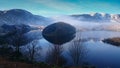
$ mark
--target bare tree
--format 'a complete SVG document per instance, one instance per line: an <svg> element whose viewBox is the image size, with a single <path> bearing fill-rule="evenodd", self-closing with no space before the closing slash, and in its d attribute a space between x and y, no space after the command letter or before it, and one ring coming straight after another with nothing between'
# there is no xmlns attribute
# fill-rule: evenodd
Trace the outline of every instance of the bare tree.
<svg viewBox="0 0 120 68"><path fill-rule="evenodd" d="M86 51L85 52L85 47L83 45L82 39L78 38L76 39L74 39L71 43L68 50L68 53L73 61L73 63L75 66L79 66L81 61L82 61L82 60L84 56Z"/></svg>
<svg viewBox="0 0 120 68"><path fill-rule="evenodd" d="M35 40L33 41L26 46L27 52L26 50L26 55L25 56L30 60L28 61L34 62L35 61L35 57L38 56L42 55L41 54L41 48L42 50L41 46L36 45L38 44L38 40Z"/></svg>
<svg viewBox="0 0 120 68"><path fill-rule="evenodd" d="M63 47L60 45L52 45L54 46L50 48L47 53L46 58L46 62L49 64L58 65L56 66L61 66L65 64L66 62L66 61L62 54L63 51Z"/></svg>

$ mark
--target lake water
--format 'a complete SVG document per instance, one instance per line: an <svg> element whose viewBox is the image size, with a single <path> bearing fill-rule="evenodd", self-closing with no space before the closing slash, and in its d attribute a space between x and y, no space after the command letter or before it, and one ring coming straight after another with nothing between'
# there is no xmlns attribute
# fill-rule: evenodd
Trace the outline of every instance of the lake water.
<svg viewBox="0 0 120 68"><path fill-rule="evenodd" d="M87 51L85 59L85 61L93 65L94 65L99 68L120 68L120 47L115 46L108 44L102 42L101 40L108 38L116 37L120 37L120 32L110 31L85 31L81 33L77 32L79 33L76 34L81 35L82 39L87 39L84 44L85 48L86 46ZM41 39L40 42L41 45L42 43L41 47L42 46L45 53L49 47L49 46L45 44L49 44L45 39ZM67 48L67 46L64 47Z"/></svg>

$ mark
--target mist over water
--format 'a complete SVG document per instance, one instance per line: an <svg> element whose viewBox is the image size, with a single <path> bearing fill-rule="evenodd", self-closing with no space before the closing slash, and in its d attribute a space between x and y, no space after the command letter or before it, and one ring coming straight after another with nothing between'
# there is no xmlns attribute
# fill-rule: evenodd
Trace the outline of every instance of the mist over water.
<svg viewBox="0 0 120 68"><path fill-rule="evenodd" d="M119 19L120 15L118 14L118 15L113 15L113 17L111 17L111 14L104 14L104 15L101 15L101 14L97 13L94 14L91 16L90 14L84 14L82 16L80 15L80 18L79 15L73 15L73 18L72 15L62 15L62 16L54 16L54 17L50 17L51 18L43 17L38 15L34 15L24 10L14 9L13 10L9 10L12 11L12 14L11 13L9 14L9 11L3 12L2 10L1 15L6 15L6 16L1 16L1 19L0 20L3 21L0 23L1 25L2 26L4 23L5 25L12 24L12 25L17 25L17 24L26 24L26 25L29 25L31 27L31 31L28 32L24 34L26 38L30 39L30 40L35 40L36 41L37 40L38 42L36 43L36 46L38 46L36 47L37 48L37 47L41 47L41 49L37 49L37 51L36 52L40 52L41 53L35 54L35 59L36 61L40 61L40 62L42 61L45 62L46 57L47 53L51 47L55 46L43 38L43 36L42 36L42 30L49 25L53 24L53 23L56 23L56 22L64 22L65 23L71 24L72 26L74 26L76 29L77 32L76 32L76 37L71 41L70 42L68 42L62 45L63 46L63 53L62 54L67 59L67 64L65 64L69 66L69 65L72 65L73 64L72 58L70 57L70 55L68 55L68 52L70 47L73 47L71 46L71 42L73 42L73 40L75 40L75 39L80 38L82 43L84 44L82 46L85 48L83 51L85 51L85 56L84 56L84 59L81 61L82 63L87 63L89 64L92 65L98 68L120 68L119 62L120 63L120 47L114 46L114 45L106 44L106 43L102 42L102 40L104 40L104 39L108 39L108 38L114 38L114 37L120 38L120 23L119 22L120 20L119 20L120 18ZM30 44L25 44L28 45L28 48L25 48L26 46L21 46L20 49L22 51L23 54L26 54L27 56L29 56L27 55L27 50L29 50L29 48L32 48L31 46L33 45L30 45L34 41L30 42ZM4 29L6 30L6 28L8 29L8 31L5 31L5 32L9 32L9 31L11 32L11 30L9 30L9 27L5 27L3 30L1 26L0 29L1 31L0 32L3 32L4 35ZM22 14L18 13L22 11ZM16 49L13 46L14 50ZM27 15L23 13L27 13ZM20 14L20 15L16 15L16 14ZM25 28L23 28L23 31L24 29L26 30ZM6 15L8 13L8 15ZM6 20L4 21L4 19ZM115 20L113 21L113 19ZM17 26L15 26L16 28ZM62 33L61 31L60 33ZM40 56L39 54L41 54Z"/></svg>
<svg viewBox="0 0 120 68"><path fill-rule="evenodd" d="M105 21L101 22L94 22L88 21L90 22L84 21L82 21L74 18L70 16L65 15L63 16L58 16L52 17L53 21L53 23L58 22L64 22L72 25L78 29L82 28L83 30L83 28L86 29L94 29L92 28L97 29L99 30L100 29L115 30L119 30L120 29L119 25L120 27L120 23L116 22L111 22L113 21L109 22L103 22Z"/></svg>
<svg viewBox="0 0 120 68"><path fill-rule="evenodd" d="M63 17L57 16L59 17L54 17L54 22L64 22L70 24L74 26L79 30L79 29L81 30L76 33L77 35L82 37L82 39L86 40L84 41L84 45L86 48L88 52L87 52L85 57L84 62L87 62L98 67L98 68L105 67L116 67L116 68L120 67L119 63L120 59L119 56L120 58L119 51L120 53L120 48L112 45L103 43L102 40L105 39L109 38L120 37L120 31L119 33L120 26L119 28L120 24L119 23L109 22L106 23L102 22L104 23L92 22L85 22L77 20L74 19L74 18L67 16L61 16ZM46 39L41 39L39 44L41 44L43 48L44 52L43 54L45 53L50 45L48 44L50 43L45 40ZM63 45L65 49L66 52L69 47L69 43L71 42L69 42ZM66 55L66 53L63 53L68 57L70 57ZM70 58L69 59L70 61Z"/></svg>

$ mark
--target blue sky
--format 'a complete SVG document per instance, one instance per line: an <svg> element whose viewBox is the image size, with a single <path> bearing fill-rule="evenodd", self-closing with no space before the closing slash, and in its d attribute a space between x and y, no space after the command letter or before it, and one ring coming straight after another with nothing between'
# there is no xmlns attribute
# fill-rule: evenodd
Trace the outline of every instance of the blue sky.
<svg viewBox="0 0 120 68"><path fill-rule="evenodd" d="M0 0L0 10L16 9L24 9L30 11L31 13L45 16L61 15L77 14L90 13L98 12L105 13L119 14L120 12L120 0Z"/></svg>

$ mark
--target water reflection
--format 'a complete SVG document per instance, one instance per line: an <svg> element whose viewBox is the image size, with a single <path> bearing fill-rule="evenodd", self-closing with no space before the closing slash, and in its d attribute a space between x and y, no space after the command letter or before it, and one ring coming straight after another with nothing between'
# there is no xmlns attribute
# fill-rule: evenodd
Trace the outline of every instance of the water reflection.
<svg viewBox="0 0 120 68"><path fill-rule="evenodd" d="M88 51L84 61L85 61L89 63L98 67L99 68L109 67L118 68L120 67L119 62L120 64L120 48L109 44L103 43L101 40L108 38L116 37L120 37L120 32L108 31L85 31L87 32L78 33L80 32L76 33L81 36L82 36L82 38L84 42L84 46L86 47L87 51ZM49 46L46 45L47 42L47 44L49 43L45 40L43 39L39 41L42 41L41 45L42 43L43 50L44 50L46 51ZM69 44L69 43L65 44L64 43L64 47L66 50L67 51ZM68 57L67 54L66 56Z"/></svg>

